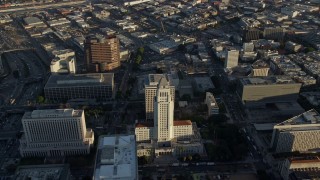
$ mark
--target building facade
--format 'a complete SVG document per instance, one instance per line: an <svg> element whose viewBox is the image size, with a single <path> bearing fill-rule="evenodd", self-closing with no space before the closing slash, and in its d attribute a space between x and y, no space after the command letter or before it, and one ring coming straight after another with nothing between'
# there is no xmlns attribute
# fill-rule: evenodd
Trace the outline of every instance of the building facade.
<svg viewBox="0 0 320 180"><path fill-rule="evenodd" d="M66 50L56 50L51 53L55 56L54 57L51 62L50 67L51 74L52 73L58 73L65 74L70 73L75 74L76 72L76 63L75 54L73 50L69 49L64 49Z"/></svg>
<svg viewBox="0 0 320 180"><path fill-rule="evenodd" d="M239 52L238 50L227 50L226 59L225 57L224 67L227 68L233 68L237 66L238 66Z"/></svg>
<svg viewBox="0 0 320 180"><path fill-rule="evenodd" d="M284 76L270 76L266 77L256 77L244 78L240 79L238 84L237 91L238 95L246 106L278 102L289 102L296 101L301 87L301 83L295 83L290 77Z"/></svg>
<svg viewBox="0 0 320 180"><path fill-rule="evenodd" d="M279 27L266 27L263 32L263 36L265 39L269 39L273 40L282 41L284 38L285 34L285 30L283 28Z"/></svg>
<svg viewBox="0 0 320 180"><path fill-rule="evenodd" d="M311 156L313 157L295 157L284 160L279 166L279 172L283 180L287 180L306 179L311 179L312 176L314 179L318 179L320 176L320 161L319 157L315 156Z"/></svg>
<svg viewBox="0 0 320 180"><path fill-rule="evenodd" d="M114 73L99 73L97 74L88 74L66 75L51 75L47 83L44 88L45 99L46 98L52 101L67 101L73 99L95 99L101 101L105 101L114 98Z"/></svg>
<svg viewBox="0 0 320 180"><path fill-rule="evenodd" d="M172 84L168 75L166 74L149 74L147 81L146 79L145 90L145 100L146 120L153 120L154 118L154 102L156 95L158 85L160 81L160 79L165 78L168 84L169 85L167 85L170 90L170 95L173 99L174 101L175 95L175 88Z"/></svg>
<svg viewBox="0 0 320 180"><path fill-rule="evenodd" d="M252 40L258 40L260 37L260 30L252 28L244 30L243 34L243 38L245 42L250 42Z"/></svg>
<svg viewBox="0 0 320 180"><path fill-rule="evenodd" d="M87 37L84 45L86 62L87 64L87 69L90 71L96 72L100 72L109 71L119 67L120 65L120 46L119 39L115 36L108 36L106 37L97 35L95 36L89 36Z"/></svg>
<svg viewBox="0 0 320 180"><path fill-rule="evenodd" d="M274 151L279 153L282 152L292 152L296 151L303 152L314 152L319 150L320 144L319 137L320 139L320 116L318 112L313 109L285 121L274 126L274 128L272 136L271 147Z"/></svg>
<svg viewBox="0 0 320 180"><path fill-rule="evenodd" d="M22 122L24 133L20 141L20 153L22 157L33 157L38 156L42 157L49 156L62 156L84 154L90 154L90 148L94 141L94 135L92 130L86 128L85 119L83 110L65 109L56 109L54 110L35 110L31 112L26 112L22 118Z"/></svg>
<svg viewBox="0 0 320 180"><path fill-rule="evenodd" d="M258 77L261 76L265 77L268 76L270 67L269 66L265 61L261 60L258 60L254 62L251 67L252 70L251 75L252 76Z"/></svg>
<svg viewBox="0 0 320 180"><path fill-rule="evenodd" d="M174 136L173 124L174 110L174 101L169 84L169 83L166 79L162 78L159 83L158 86L154 104L154 134L153 132L154 137L152 137L158 141L158 142L171 140Z"/></svg>
<svg viewBox="0 0 320 180"><path fill-rule="evenodd" d="M208 116L215 115L215 114L219 114L219 107L212 93L208 92L206 92L206 97L205 102L208 108Z"/></svg>

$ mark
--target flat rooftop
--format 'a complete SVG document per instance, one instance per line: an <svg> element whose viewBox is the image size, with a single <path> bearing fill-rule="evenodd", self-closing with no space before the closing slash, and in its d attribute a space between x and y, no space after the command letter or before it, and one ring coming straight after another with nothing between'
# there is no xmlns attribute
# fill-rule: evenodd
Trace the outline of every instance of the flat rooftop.
<svg viewBox="0 0 320 180"><path fill-rule="evenodd" d="M252 67L255 69L269 68L269 66L265 61L261 60L258 60L256 61L252 64Z"/></svg>
<svg viewBox="0 0 320 180"><path fill-rule="evenodd" d="M29 25L33 25L43 23L39 18L35 17L27 17L23 19L26 24Z"/></svg>
<svg viewBox="0 0 320 180"><path fill-rule="evenodd" d="M293 126L297 125L296 126L307 124L320 124L320 116L318 112L316 110L312 109L310 110L292 118L276 125L277 126L283 126L288 125Z"/></svg>
<svg viewBox="0 0 320 180"><path fill-rule="evenodd" d="M196 87L198 90L203 92L209 89L211 89L215 88L210 77L195 77L193 78L195 83Z"/></svg>
<svg viewBox="0 0 320 180"><path fill-rule="evenodd" d="M148 77L145 82L145 85L150 86L157 86L160 82L161 79L162 81L162 83L168 83L168 85L171 85L171 80L170 82L169 75L167 74L149 74Z"/></svg>
<svg viewBox="0 0 320 180"><path fill-rule="evenodd" d="M269 76L265 77L248 77L240 79L240 82L244 85L264 85L281 84L292 84L296 83L290 78L292 77L286 76Z"/></svg>
<svg viewBox="0 0 320 180"><path fill-rule="evenodd" d="M48 118L54 118L71 117L81 117L83 110L65 109L49 109L47 110L35 110L31 112L26 112L23 117L23 119L31 119Z"/></svg>
<svg viewBox="0 0 320 180"><path fill-rule="evenodd" d="M112 73L95 73L93 74L74 74L64 75L52 74L48 80L47 85L46 83L45 88L70 87L85 86L103 86L101 85L108 86L113 86L114 82L114 74Z"/></svg>
<svg viewBox="0 0 320 180"><path fill-rule="evenodd" d="M100 136L98 144L98 148L97 152L95 168L94 177L95 180L106 179L129 180L133 180L137 179L137 168L136 143L134 135L117 135L115 136Z"/></svg>

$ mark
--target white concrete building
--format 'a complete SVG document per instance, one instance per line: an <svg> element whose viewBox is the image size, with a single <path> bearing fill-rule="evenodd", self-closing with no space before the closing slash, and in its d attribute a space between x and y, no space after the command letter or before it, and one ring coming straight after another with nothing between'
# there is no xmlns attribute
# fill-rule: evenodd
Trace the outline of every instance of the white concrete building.
<svg viewBox="0 0 320 180"><path fill-rule="evenodd" d="M137 155L139 156L148 155L153 156L151 155L159 156L164 154L178 156L188 154L203 153L203 146L199 138L200 134L195 135L195 131L197 131L197 127L190 120L180 121L174 121L174 86L171 86L169 82L168 77L164 75L154 76L150 75L148 79L151 79L155 86L150 89L150 95L154 90L156 95L152 94L152 97L149 97L146 90L146 98L151 98L155 100L153 100L154 122L137 123L135 129L135 134L137 139L138 145ZM160 79L155 81L155 77Z"/></svg>
<svg viewBox="0 0 320 180"><path fill-rule="evenodd" d="M154 118L154 101L156 94L158 85L161 79L166 79L168 85L167 85L170 90L170 94L173 99L175 98L175 88L170 80L170 77L166 74L149 74L148 77L148 79L146 79L145 86L145 100L146 108L145 106L146 112L146 119L149 120L153 120Z"/></svg>
<svg viewBox="0 0 320 180"><path fill-rule="evenodd" d="M86 128L84 112L83 110L66 109L55 109L53 110L35 110L31 112L26 112L22 118L22 122L24 133L20 141L20 153L22 157L31 156L60 156L84 154L89 154L91 145L93 145L94 139L94 134L92 130Z"/></svg>
<svg viewBox="0 0 320 180"><path fill-rule="evenodd" d="M206 97L205 102L208 108L208 116L214 115L215 114L219 114L219 107L212 93L208 92L206 92Z"/></svg>
<svg viewBox="0 0 320 180"><path fill-rule="evenodd" d="M157 42L149 45L149 48L156 52L160 54L164 54L174 51L178 46L179 45L175 42L171 40L166 40L158 42Z"/></svg>
<svg viewBox="0 0 320 180"><path fill-rule="evenodd" d="M238 50L227 50L226 55L226 56L224 64L224 68L232 68L238 66L239 52Z"/></svg>
<svg viewBox="0 0 320 180"><path fill-rule="evenodd" d="M158 142L171 140L174 137L173 133L173 128L174 106L174 96L172 96L169 81L164 78L161 78L160 82L159 82L155 98L154 107L154 137L152 137L158 141Z"/></svg>
<svg viewBox="0 0 320 180"><path fill-rule="evenodd" d="M99 138L96 158L95 162L94 175L93 179L96 180L138 180L138 164L136 153L137 151L136 146L135 135L117 135L115 136L100 136Z"/></svg>
<svg viewBox="0 0 320 180"><path fill-rule="evenodd" d="M54 73L68 73L75 74L76 72L76 64L75 53L73 50L69 49L65 49L61 50L55 50L51 53L54 57L51 62L50 67L51 72Z"/></svg>
<svg viewBox="0 0 320 180"><path fill-rule="evenodd" d="M276 152L292 152L296 151L303 152L310 152L319 151L320 145L320 117L318 112L313 109L310 110L292 118L274 126L273 134L272 135L271 148Z"/></svg>

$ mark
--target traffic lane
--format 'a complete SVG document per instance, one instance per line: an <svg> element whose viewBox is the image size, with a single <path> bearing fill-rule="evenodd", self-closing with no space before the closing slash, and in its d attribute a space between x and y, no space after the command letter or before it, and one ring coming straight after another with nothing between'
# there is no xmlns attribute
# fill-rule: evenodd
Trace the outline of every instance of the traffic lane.
<svg viewBox="0 0 320 180"><path fill-rule="evenodd" d="M174 174L180 174L188 172L194 172L192 173L203 172L222 172L229 173L233 171L244 172L254 172L254 168L253 168L252 164L246 163L242 163L238 164L220 164L222 165L217 164L212 166L205 165L201 165L197 166L196 165L182 166L177 166L157 167L139 167L139 171L146 172L151 172L156 173L160 171L158 170L163 170L170 169L170 173L171 172Z"/></svg>

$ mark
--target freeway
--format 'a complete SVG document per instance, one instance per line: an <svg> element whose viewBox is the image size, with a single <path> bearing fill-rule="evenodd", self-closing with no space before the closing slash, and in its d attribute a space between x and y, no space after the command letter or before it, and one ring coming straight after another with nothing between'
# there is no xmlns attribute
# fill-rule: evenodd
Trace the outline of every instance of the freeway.
<svg viewBox="0 0 320 180"><path fill-rule="evenodd" d="M55 7L66 6L77 5L82 4L87 2L83 0L75 1L74 0L70 2L61 2L45 4L40 5L30 6L18 7L14 8L0 9L0 13L10 13L14 12L15 13L21 11L39 10L42 9Z"/></svg>

